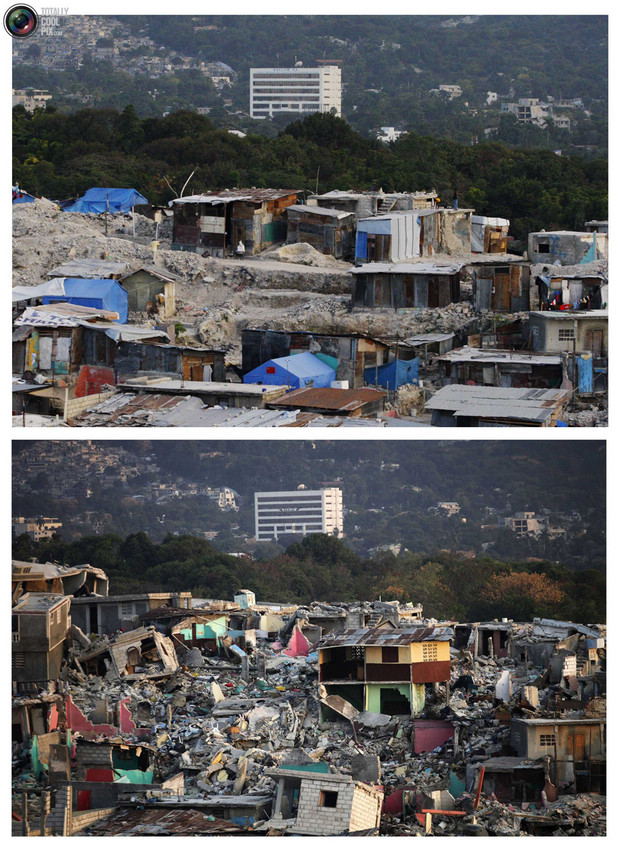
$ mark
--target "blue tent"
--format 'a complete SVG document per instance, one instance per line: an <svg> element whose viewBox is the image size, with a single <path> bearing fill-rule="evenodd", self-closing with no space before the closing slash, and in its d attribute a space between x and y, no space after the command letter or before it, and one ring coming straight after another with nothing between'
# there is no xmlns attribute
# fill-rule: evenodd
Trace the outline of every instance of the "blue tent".
<svg viewBox="0 0 618 850"><path fill-rule="evenodd" d="M147 199L134 189L114 188L91 188L80 198L72 204L63 208L68 212L76 212L101 214L107 211L111 213L128 213L135 205L148 203Z"/></svg>
<svg viewBox="0 0 618 850"><path fill-rule="evenodd" d="M12 191L12 203L15 204L29 203L34 202L35 198L34 196L20 188L17 184Z"/></svg>
<svg viewBox="0 0 618 850"><path fill-rule="evenodd" d="M119 316L118 323L126 324L128 316L128 293L117 280L111 279L88 279L64 278L64 295L45 295L42 299L44 304L51 304L59 302L63 302L117 312Z"/></svg>
<svg viewBox="0 0 618 850"><path fill-rule="evenodd" d="M336 379L336 370L309 352L304 352L270 360L247 373L243 379L243 383L259 383L273 385L287 385L294 389L309 386L318 388L327 387Z"/></svg>
<svg viewBox="0 0 618 850"><path fill-rule="evenodd" d="M392 391L405 384L414 384L418 385L419 365L419 358L415 358L411 360L402 360L398 359L377 368L377 381L378 385ZM366 384L376 385L376 367L370 367L365 369L364 374Z"/></svg>

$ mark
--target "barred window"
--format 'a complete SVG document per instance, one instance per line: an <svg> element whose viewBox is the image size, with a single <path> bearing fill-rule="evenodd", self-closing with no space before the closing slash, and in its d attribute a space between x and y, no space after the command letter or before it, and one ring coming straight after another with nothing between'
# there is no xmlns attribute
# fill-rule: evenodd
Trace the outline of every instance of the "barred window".
<svg viewBox="0 0 618 850"><path fill-rule="evenodd" d="M422 648L423 660L424 662L437 661L437 645L434 643L423 643Z"/></svg>
<svg viewBox="0 0 618 850"><path fill-rule="evenodd" d="M539 739L539 746L555 746L555 734L540 734Z"/></svg>
<svg viewBox="0 0 618 850"><path fill-rule="evenodd" d="M559 341L575 340L575 333L574 329L570 328L562 328L558 330L558 337Z"/></svg>

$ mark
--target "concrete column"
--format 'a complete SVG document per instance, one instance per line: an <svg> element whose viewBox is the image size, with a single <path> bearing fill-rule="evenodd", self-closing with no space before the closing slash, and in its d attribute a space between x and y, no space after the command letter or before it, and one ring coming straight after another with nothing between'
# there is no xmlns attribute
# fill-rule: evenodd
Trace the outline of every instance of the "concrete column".
<svg viewBox="0 0 618 850"><path fill-rule="evenodd" d="M280 813L282 799L284 787L284 777L280 777L278 785L277 792L273 817Z"/></svg>
<svg viewBox="0 0 618 850"><path fill-rule="evenodd" d="M40 836L46 836L46 820L50 810L50 791L43 791L41 794L41 803L40 826Z"/></svg>
<svg viewBox="0 0 618 850"><path fill-rule="evenodd" d="M28 836L29 833L28 828L28 800L27 793L23 792L21 796L22 802L22 815L21 836Z"/></svg>

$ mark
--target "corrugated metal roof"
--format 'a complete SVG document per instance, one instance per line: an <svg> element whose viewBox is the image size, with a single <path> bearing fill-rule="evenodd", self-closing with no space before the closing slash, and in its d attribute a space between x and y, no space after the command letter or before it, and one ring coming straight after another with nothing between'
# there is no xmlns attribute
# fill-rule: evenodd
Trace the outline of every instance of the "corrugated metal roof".
<svg viewBox="0 0 618 850"><path fill-rule="evenodd" d="M424 334L418 334L408 337L400 342L406 345L413 346L429 344L446 341L454 338L455 334L453 333L426 333Z"/></svg>
<svg viewBox="0 0 618 850"><path fill-rule="evenodd" d="M157 835L203 835L242 834L246 832L246 828L229 821L219 819L211 820L208 812L203 812L190 808L167 808L141 809L127 808L117 810L108 817L89 825L88 830L89 834L110 836Z"/></svg>
<svg viewBox="0 0 618 850"><path fill-rule="evenodd" d="M504 363L538 365L560 365L562 361L561 355L550 355L539 353L505 350L478 349L467 346L451 351L439 357L439 360L454 362Z"/></svg>
<svg viewBox="0 0 618 850"><path fill-rule="evenodd" d="M268 404L272 406L287 407L286 406L320 408L338 411L355 411L367 404L387 397L387 392L368 388L354 389L345 389L329 387L322 388L300 388L283 395Z"/></svg>
<svg viewBox="0 0 618 850"><path fill-rule="evenodd" d="M349 217L354 215L354 213L313 205L291 205L286 208L286 211L291 211L333 218L339 219Z"/></svg>
<svg viewBox="0 0 618 850"><path fill-rule="evenodd" d="M452 263L445 265L432 264L424 262L415 262L408 260L404 263L370 263L350 269L352 274L374 274L378 273L405 274L418 274L453 275L459 272L464 263Z"/></svg>
<svg viewBox="0 0 618 850"><path fill-rule="evenodd" d="M120 279L122 281L141 271L144 271L164 281L172 282L180 280L180 276L170 272L168 270L161 267L150 265L143 265L124 274Z"/></svg>
<svg viewBox="0 0 618 850"><path fill-rule="evenodd" d="M540 389L485 387L462 385L449 385L439 390L425 405L426 409L451 411L454 416L468 416L486 418L512 418L543 422L550 418L557 406L567 402L571 395L570 391L557 389Z"/></svg>
<svg viewBox="0 0 618 850"><path fill-rule="evenodd" d="M48 272L46 277L91 278L105 278L125 273L129 266L127 262L119 262L88 258L69 260Z"/></svg>
<svg viewBox="0 0 618 850"><path fill-rule="evenodd" d="M450 641L453 636L453 629L446 627L397 629L398 630L381 629L376 627L368 629L354 629L346 630L337 634L329 634L318 642L317 646L324 648L340 646L404 646L414 643L430 641Z"/></svg>
<svg viewBox="0 0 618 850"><path fill-rule="evenodd" d="M275 189L255 188L247 189L238 189L208 192L175 199L169 204L196 203L208 203L212 204L227 203L238 201L246 201L256 203L284 198L289 196L298 194L302 190L282 189L277 190Z"/></svg>
<svg viewBox="0 0 618 850"><path fill-rule="evenodd" d="M594 319L601 318L608 318L608 309L593 310L581 311L577 310L555 311L530 311L530 316L539 316L547 320L567 320L571 318L579 319L584 318Z"/></svg>

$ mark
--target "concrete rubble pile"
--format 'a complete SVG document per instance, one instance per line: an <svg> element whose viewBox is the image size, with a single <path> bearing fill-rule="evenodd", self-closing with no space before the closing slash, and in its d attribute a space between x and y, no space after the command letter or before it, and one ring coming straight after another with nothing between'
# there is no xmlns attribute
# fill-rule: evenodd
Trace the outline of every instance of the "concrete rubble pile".
<svg viewBox="0 0 618 850"><path fill-rule="evenodd" d="M556 732L559 724L604 725L604 628L547 620L531 623L450 624L454 645L446 644L450 680L426 686L422 710L408 715L361 710L322 685L323 641L345 643L346 635L364 633L386 637L414 633L424 640L444 629L444 624L422 618L422 606L395 602L333 603L267 608L216 602L191 610L157 609L157 623L174 622L174 616L211 624L224 615L244 637L244 649L228 635L212 647L184 645L172 627L147 626L106 636L86 636L77 628L59 680L34 698L15 699L13 711L43 701L55 719L53 731L13 744L13 819L28 805L28 820L40 818L46 792L52 792L51 824L61 799L58 779L72 780L77 796L105 787L112 802L89 806L103 817L104 805L152 811L157 808L200 809L213 821L232 821L246 831L270 834L328 834L328 817L313 828L291 810L295 806L334 806L339 793L364 813L338 822L335 833L401 835L600 835L605 833L604 772L599 789L576 792L574 775L557 783L551 760L554 750L514 756L514 724L545 724ZM59 834L103 834L74 807L72 831ZM248 627L265 619L278 625L264 629L238 630L239 619ZM103 763L113 768L107 781L101 775Z"/></svg>
<svg viewBox="0 0 618 850"><path fill-rule="evenodd" d="M109 216L105 236L105 217L79 213L64 214L50 201L38 198L34 203L19 205L13 208L13 286L33 286L42 282L50 269L68 260L85 257L125 262L132 268L142 264L157 265L179 277L176 292L177 322L186 325L193 339L206 346L225 350L231 363L240 363L240 333L245 328L255 326L278 330L351 333L404 338L413 334L429 332L449 332L464 329L475 320L474 310L467 300L441 308L403 311L381 310L351 310L349 300L351 290L350 265L321 254L304 242L286 246L257 257L225 260L202 257L195 253L171 250L168 221L163 222L155 243L155 222L135 213L136 237L130 216Z"/></svg>

